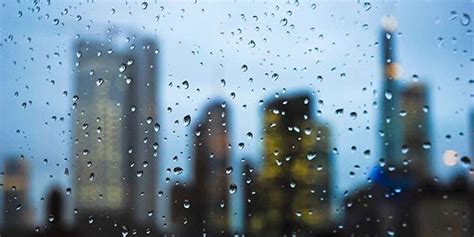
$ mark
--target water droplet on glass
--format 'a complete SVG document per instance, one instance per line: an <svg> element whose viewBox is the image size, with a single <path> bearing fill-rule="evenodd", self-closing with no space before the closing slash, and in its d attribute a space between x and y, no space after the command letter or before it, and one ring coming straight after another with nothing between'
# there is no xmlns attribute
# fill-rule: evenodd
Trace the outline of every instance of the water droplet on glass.
<svg viewBox="0 0 474 237"><path fill-rule="evenodd" d="M181 174L183 171L184 170L180 167L175 167L173 170L174 174L177 175Z"/></svg>
<svg viewBox="0 0 474 237"><path fill-rule="evenodd" d="M189 82L187 81L183 81L182 84L185 89L188 89L189 87Z"/></svg>
<svg viewBox="0 0 474 237"><path fill-rule="evenodd" d="M253 48L257 45L256 44L254 40L250 40L248 43L248 45L252 48Z"/></svg>
<svg viewBox="0 0 474 237"><path fill-rule="evenodd" d="M463 26L467 26L469 25L471 20L469 15L465 13L464 12L460 18L460 21Z"/></svg>
<svg viewBox="0 0 474 237"><path fill-rule="evenodd" d="M402 154L404 154L408 153L409 149L407 145L403 145L401 149Z"/></svg>
<svg viewBox="0 0 474 237"><path fill-rule="evenodd" d="M123 73L126 69L126 65L124 64L120 64L119 68L119 72Z"/></svg>
<svg viewBox="0 0 474 237"><path fill-rule="evenodd" d="M369 11L371 8L372 7L370 2L364 2L363 6L364 6L365 11Z"/></svg>
<svg viewBox="0 0 474 237"><path fill-rule="evenodd" d="M253 138L253 134L250 132L249 132L246 134L248 139L252 139Z"/></svg>
<svg viewBox="0 0 474 237"><path fill-rule="evenodd" d="M187 199L185 199L183 203L183 207L186 209L189 209L191 205L189 200Z"/></svg>
<svg viewBox="0 0 474 237"><path fill-rule="evenodd" d="M104 80L102 78L98 78L96 81L96 85L99 86L101 86L103 84Z"/></svg>
<svg viewBox="0 0 474 237"><path fill-rule="evenodd" d="M459 160L465 165L470 165L471 163L471 159L469 157L465 156L464 156Z"/></svg>
<svg viewBox="0 0 474 237"><path fill-rule="evenodd" d="M235 184L230 184L229 187L229 192L230 194L234 194L237 190L237 185Z"/></svg>
<svg viewBox="0 0 474 237"><path fill-rule="evenodd" d="M278 80L279 76L277 73L273 73L272 76L272 78L274 81Z"/></svg>
<svg viewBox="0 0 474 237"><path fill-rule="evenodd" d="M186 115L183 119L185 126L189 126L191 122L191 116L190 115Z"/></svg>

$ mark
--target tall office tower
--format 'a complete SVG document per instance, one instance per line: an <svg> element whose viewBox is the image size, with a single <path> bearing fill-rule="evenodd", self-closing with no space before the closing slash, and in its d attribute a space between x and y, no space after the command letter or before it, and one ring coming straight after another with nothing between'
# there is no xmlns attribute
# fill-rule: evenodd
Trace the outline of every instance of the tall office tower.
<svg viewBox="0 0 474 237"><path fill-rule="evenodd" d="M394 42L396 25L396 21L393 17L387 16L382 19L383 26L382 39L382 51L383 77L380 108L382 112L380 119L380 131L382 142L382 151L381 156L386 162L388 166L402 166L401 151L401 146L399 130L400 123L399 120L399 86L397 81L398 75L395 53L395 44Z"/></svg>
<svg viewBox="0 0 474 237"><path fill-rule="evenodd" d="M259 195L260 195L256 171L252 164L251 166L248 159L246 160L243 167L242 178L243 178L242 182L243 192L242 190L243 196L244 218L244 228L245 228L244 232L245 236L252 236L252 229L255 228L252 221L254 220L253 216L256 214L259 207Z"/></svg>
<svg viewBox="0 0 474 237"><path fill-rule="evenodd" d="M328 131L324 125L316 123L312 117L313 100L311 95L304 94L286 98L279 98L270 102L265 106L263 120L264 118L264 163L258 177L258 183L259 211L253 216L252 227L255 234L259 233L268 236L290 236L294 234L301 236L313 235L325 231L329 224L330 218L329 183L330 168L328 150Z"/></svg>
<svg viewBox="0 0 474 237"><path fill-rule="evenodd" d="M27 161L23 157L19 158L15 157L6 160L4 164L3 191L3 209L4 207L3 216L3 229L7 231L19 231L24 230L32 224L33 218L28 198L29 182L29 177L30 173Z"/></svg>
<svg viewBox="0 0 474 237"><path fill-rule="evenodd" d="M156 107L155 99L157 70L156 59L158 50L154 39L121 33L112 32L104 39L81 39L76 45L76 68L74 110L75 142L74 146L76 186L75 197L81 224L84 218L105 218L113 222L124 222L139 226L153 226L156 200L156 160L158 144L157 139Z"/></svg>
<svg viewBox="0 0 474 237"><path fill-rule="evenodd" d="M473 159L474 159L474 109L471 109L470 114L469 121L469 125L468 132L469 130L470 148L470 158ZM469 170L469 180L472 187L474 184L474 167L471 167Z"/></svg>
<svg viewBox="0 0 474 237"><path fill-rule="evenodd" d="M229 115L225 102L216 102L209 105L204 111L199 124L197 124L195 129L194 152L193 156L194 162L194 176L193 199L194 204L191 204L194 212L197 212L197 217L193 221L197 223L199 233L206 233L211 236L222 235L228 235L230 223L229 217L230 197L229 193L230 177L225 171L230 165L230 159L228 121Z"/></svg>
<svg viewBox="0 0 474 237"><path fill-rule="evenodd" d="M190 236L198 232L193 232L198 228L196 225L197 213L202 210L195 209L194 205L195 205L193 198L194 194L193 191L193 187L188 185L184 183L178 183L171 188L170 201L171 199L171 220L173 223L173 234L176 234L178 236Z"/></svg>
<svg viewBox="0 0 474 237"><path fill-rule="evenodd" d="M416 83L410 85L402 91L400 99L400 118L402 134L402 149L401 149L403 160L406 165L402 168L412 175L416 175L420 182L428 178L431 172L429 159L430 155L430 149L431 145L429 135L430 130L428 114L429 107L427 103L427 89L422 83Z"/></svg>

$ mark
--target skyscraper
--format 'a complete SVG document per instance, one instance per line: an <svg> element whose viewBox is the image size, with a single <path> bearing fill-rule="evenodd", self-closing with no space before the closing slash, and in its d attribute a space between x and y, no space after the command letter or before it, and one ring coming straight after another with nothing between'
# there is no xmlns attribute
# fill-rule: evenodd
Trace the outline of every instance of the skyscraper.
<svg viewBox="0 0 474 237"><path fill-rule="evenodd" d="M259 206L258 207L259 202L258 198L259 194L257 183L258 183L256 171L252 165L250 165L249 160L245 160L243 168L242 176L243 180L242 182L243 192L242 190L243 195L243 199L244 205L243 203L244 213L244 224L245 230L244 232L245 236L253 236L251 231L254 227L252 225L253 216L257 213Z"/></svg>
<svg viewBox="0 0 474 237"><path fill-rule="evenodd" d="M396 19L390 16L386 16L382 20L383 29L381 39L382 37L382 45L383 49L382 53L383 77L380 106L382 113L380 119L380 132L382 139L382 152L381 156L389 166L400 166L402 162L400 148L401 150L401 144L399 130L399 96L398 71L395 54L395 45L394 41L396 25Z"/></svg>
<svg viewBox="0 0 474 237"><path fill-rule="evenodd" d="M184 184L176 185L172 187L171 195L172 217L175 228L175 234L186 236L198 235L221 236L229 236L230 222L229 218L230 198L229 188L230 184L230 175L227 171L231 164L230 159L228 121L229 116L225 101L215 101L205 107L201 115L195 124L192 150L193 170L192 179L188 185Z"/></svg>
<svg viewBox="0 0 474 237"><path fill-rule="evenodd" d="M30 182L29 177L30 173L27 161L22 157L8 158L4 163L3 190L3 209L4 207L3 216L3 229L7 231L12 230L25 230L32 224L33 218L28 197L28 193Z"/></svg>
<svg viewBox="0 0 474 237"><path fill-rule="evenodd" d="M330 168L328 150L328 129L322 124L317 123L312 119L313 100L309 94L302 94L297 96L276 99L265 105L263 118L264 126L264 160L263 167L258 176L258 189L257 194L259 202L259 211L253 214L251 226L255 235L279 236L296 234L300 236L313 235L326 230L329 226L330 218L329 181Z"/></svg>
<svg viewBox="0 0 474 237"><path fill-rule="evenodd" d="M429 138L429 121L428 117L429 111L429 107L427 103L427 90L424 84L418 83L414 83L403 89L400 98L400 118L402 134L402 146L401 151L404 163L406 164L404 169L412 175L416 175L419 182L422 179L427 179L431 172L429 159L431 144Z"/></svg>
<svg viewBox="0 0 474 237"><path fill-rule="evenodd" d="M225 102L216 102L209 105L203 112L200 123L196 125L195 130L194 151L193 155L194 159L194 175L195 179L193 192L197 209L193 209L200 213L197 220L201 229L213 236L221 234L228 234L230 222L229 218L229 209L230 205L229 198L230 175L226 174L226 169L230 166L229 135L228 127L229 117L228 111Z"/></svg>
<svg viewBox="0 0 474 237"><path fill-rule="evenodd" d="M121 32L112 32L104 39L81 39L76 45L76 69L74 107L74 124L75 130L74 159L76 183L75 199L80 221L104 218L125 223L150 227L153 225L156 200L156 160L158 144L156 138L158 129L155 98L157 69L156 62L157 46L154 39L132 35L126 35Z"/></svg>

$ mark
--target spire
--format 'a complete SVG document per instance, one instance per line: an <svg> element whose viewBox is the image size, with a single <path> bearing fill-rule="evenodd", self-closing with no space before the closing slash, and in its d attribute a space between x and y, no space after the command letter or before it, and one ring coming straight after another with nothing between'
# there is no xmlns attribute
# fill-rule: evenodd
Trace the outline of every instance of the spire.
<svg viewBox="0 0 474 237"><path fill-rule="evenodd" d="M397 21L393 16L387 15L382 18L383 36L382 34L384 52L383 53L382 62L384 66L384 74L385 78L390 79L388 80L397 79L398 75L398 67L396 63L396 59L394 54L395 48L393 35L397 27Z"/></svg>

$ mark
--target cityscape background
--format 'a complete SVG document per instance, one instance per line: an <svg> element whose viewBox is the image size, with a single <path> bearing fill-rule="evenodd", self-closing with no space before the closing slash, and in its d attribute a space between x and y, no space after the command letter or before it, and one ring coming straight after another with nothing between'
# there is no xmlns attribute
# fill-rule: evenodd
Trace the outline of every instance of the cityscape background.
<svg viewBox="0 0 474 237"><path fill-rule="evenodd" d="M194 124L202 120L203 108L213 101L225 101L230 117L226 128L229 132L231 181L238 186L230 201L232 230L244 230L243 196L241 158L248 160L258 169L263 166L265 148L259 140L264 137L263 112L266 104L278 95L285 98L310 92L313 105L311 116L326 125L331 134L328 148L332 165L330 176L331 214L335 220L343 218L344 194L366 184L372 169L383 155L379 139L380 106L374 106L383 95L382 18L390 14L397 20L395 51L400 84L407 86L418 81L426 85L429 117L430 159L428 165L441 183L448 183L454 176L470 169L461 163L451 163L445 158L448 150L457 151L459 157L472 156L472 128L470 124L473 104L472 27L469 14L474 6L469 1L445 3L404 2L371 4L346 2L330 3L209 3L139 2L119 3L86 1L82 3L2 3L2 24L1 62L4 78L1 82L1 158L24 156L28 160L31 183L28 199L32 204L35 224L44 222L44 198L52 185L59 185L64 192L69 188L75 193L75 180L65 172L74 169L74 96L78 95L75 62L85 54L78 53L77 45L89 39L102 41L112 36L124 45L113 45L118 48L129 47L126 37L147 38L157 44L152 51L156 56L155 88L156 118L160 128L157 134L158 149L156 179L156 211L153 215L160 228L171 228L170 194L175 181L190 182L193 176L193 165L188 159L193 153ZM74 199L65 198L68 221L72 222ZM173 172L178 166L183 172Z"/></svg>

